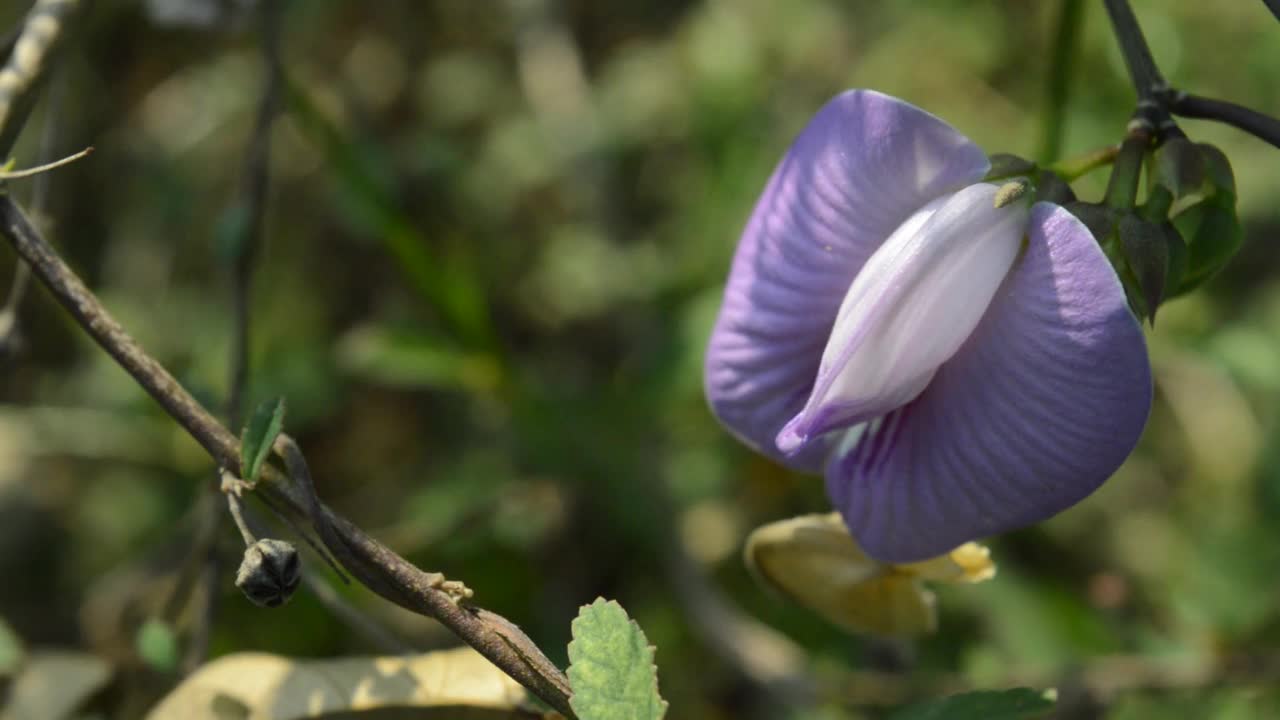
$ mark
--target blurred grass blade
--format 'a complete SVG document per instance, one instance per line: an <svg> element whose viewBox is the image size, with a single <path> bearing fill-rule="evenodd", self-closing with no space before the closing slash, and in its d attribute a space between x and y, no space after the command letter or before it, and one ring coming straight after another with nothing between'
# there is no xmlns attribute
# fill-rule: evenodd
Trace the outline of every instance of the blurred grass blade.
<svg viewBox="0 0 1280 720"><path fill-rule="evenodd" d="M332 169L348 201L352 204L370 233L376 235L418 293L439 312L446 325L470 346L493 350L496 345L496 334L492 326L484 292L465 259L442 252L438 244L434 249L413 223L397 205L391 192L378 177L367 158L377 154L345 137L297 83L289 81L287 85L288 108L306 135L320 150L328 167Z"/></svg>
<svg viewBox="0 0 1280 720"><path fill-rule="evenodd" d="M282 431L286 406L284 398L279 398L259 404L242 432L241 443L241 478L250 483L256 482L263 464L271 452L272 445Z"/></svg>

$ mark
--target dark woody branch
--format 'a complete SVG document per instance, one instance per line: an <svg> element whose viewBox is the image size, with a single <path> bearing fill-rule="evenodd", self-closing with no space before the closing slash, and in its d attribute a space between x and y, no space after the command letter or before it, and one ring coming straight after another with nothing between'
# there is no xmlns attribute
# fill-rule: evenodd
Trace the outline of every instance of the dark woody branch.
<svg viewBox="0 0 1280 720"><path fill-rule="evenodd" d="M1280 148L1280 120L1248 108L1225 101L1201 97L1172 88L1166 82L1159 70L1128 0L1104 0L1114 33L1123 55L1138 101L1135 118L1151 126L1161 138L1182 134L1172 119L1171 114L1192 118L1214 120L1237 128ZM1280 0L1267 0L1268 7L1280 17Z"/></svg>
<svg viewBox="0 0 1280 720"><path fill-rule="evenodd" d="M310 490L309 474L297 446L290 441L277 443L298 482L291 482L269 467L257 489L294 514L310 519L327 546L349 572L376 593L405 608L433 618L567 718L575 717L569 705L570 688L564 675L517 626L498 615L464 604L461 585L447 582L441 574L422 571L319 501ZM201 445L220 467L240 468L240 442L130 336L36 230L6 192L0 195L0 230L37 277L89 335Z"/></svg>
<svg viewBox="0 0 1280 720"><path fill-rule="evenodd" d="M1162 94L1163 101L1173 113L1183 117L1213 120L1235 127L1256 137L1280 149L1280 120L1243 106L1226 101L1203 97L1167 88Z"/></svg>

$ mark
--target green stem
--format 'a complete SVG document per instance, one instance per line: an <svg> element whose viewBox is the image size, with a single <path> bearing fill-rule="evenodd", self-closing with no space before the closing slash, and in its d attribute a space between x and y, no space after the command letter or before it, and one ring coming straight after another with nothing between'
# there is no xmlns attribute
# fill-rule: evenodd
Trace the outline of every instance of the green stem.
<svg viewBox="0 0 1280 720"><path fill-rule="evenodd" d="M1134 87L1140 101L1153 99L1157 90L1166 84L1157 67L1135 15L1127 0L1105 0L1106 8L1118 43L1121 49Z"/></svg>
<svg viewBox="0 0 1280 720"><path fill-rule="evenodd" d="M1093 150L1084 154L1056 162L1047 166L1049 170L1060 176L1063 180L1069 183L1098 168L1112 164L1119 154L1120 146L1114 145Z"/></svg>
<svg viewBox="0 0 1280 720"><path fill-rule="evenodd" d="M1083 17L1084 3L1080 0L1063 0L1057 22L1057 30L1053 42L1046 93L1046 104L1040 149L1038 157L1043 164L1059 156L1063 139L1065 111L1075 65L1073 60L1078 44Z"/></svg>
<svg viewBox="0 0 1280 720"><path fill-rule="evenodd" d="M1150 145L1150 134L1144 130L1138 129L1128 133L1114 161L1114 165L1105 196L1105 203L1114 209L1127 210L1134 208L1144 157Z"/></svg>

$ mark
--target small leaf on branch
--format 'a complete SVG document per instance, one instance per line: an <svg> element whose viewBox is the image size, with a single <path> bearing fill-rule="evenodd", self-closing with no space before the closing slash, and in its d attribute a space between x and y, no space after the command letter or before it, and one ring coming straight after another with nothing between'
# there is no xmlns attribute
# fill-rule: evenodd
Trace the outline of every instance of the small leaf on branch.
<svg viewBox="0 0 1280 720"><path fill-rule="evenodd" d="M1203 199L1181 210L1176 208L1172 223L1185 242L1187 250L1187 260L1185 274L1175 292L1180 293L1194 289L1218 272L1238 251L1243 242L1243 230L1237 214L1234 176L1229 162L1224 154L1215 147L1202 143L1197 146L1205 162L1206 172L1206 185Z"/></svg>
<svg viewBox="0 0 1280 720"><path fill-rule="evenodd" d="M241 478L251 485L257 481L263 465L270 454L275 441L282 431L286 407L284 398L278 398L258 405L242 433L241 440Z"/></svg>
<svg viewBox="0 0 1280 720"><path fill-rule="evenodd" d="M583 607L572 625L573 639L567 647L571 665L567 672L573 692L570 704L581 720L659 720L665 715L668 703L659 696L654 653L643 632L618 603L599 598L593 604Z"/></svg>
<svg viewBox="0 0 1280 720"><path fill-rule="evenodd" d="M891 715L889 720L1030 720L1045 717L1054 707L1053 691L1040 692L1029 688L1016 688L1002 691L978 691L954 695L944 698L911 705L901 709Z"/></svg>

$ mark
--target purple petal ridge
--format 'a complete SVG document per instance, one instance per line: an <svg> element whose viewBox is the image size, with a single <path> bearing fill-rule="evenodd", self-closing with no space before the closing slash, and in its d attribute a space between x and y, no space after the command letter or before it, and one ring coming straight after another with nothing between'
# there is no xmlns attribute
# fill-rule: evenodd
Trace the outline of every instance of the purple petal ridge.
<svg viewBox="0 0 1280 720"><path fill-rule="evenodd" d="M929 201L981 179L990 166L984 153L955 129L934 116L907 103L870 90L852 90L835 97L817 113L776 168L741 237L727 284L724 301L711 338L705 364L705 389L712 411L733 433L754 449L797 470L818 471L822 466L828 443L812 442L798 454L787 457L774 443L780 429L803 407L813 387L822 354L846 290L867 259L899 225Z"/></svg>
<svg viewBox="0 0 1280 720"><path fill-rule="evenodd" d="M1112 268L1086 227L1063 208L1041 202L1032 209L1027 250L1015 265L973 334L913 402L868 425L857 442L848 442L832 455L827 467L827 491L855 537L871 556L886 562L911 562L942 554L965 542L1039 522L1084 499L1106 480L1132 451L1144 427L1152 399L1152 382L1144 338Z"/></svg>

